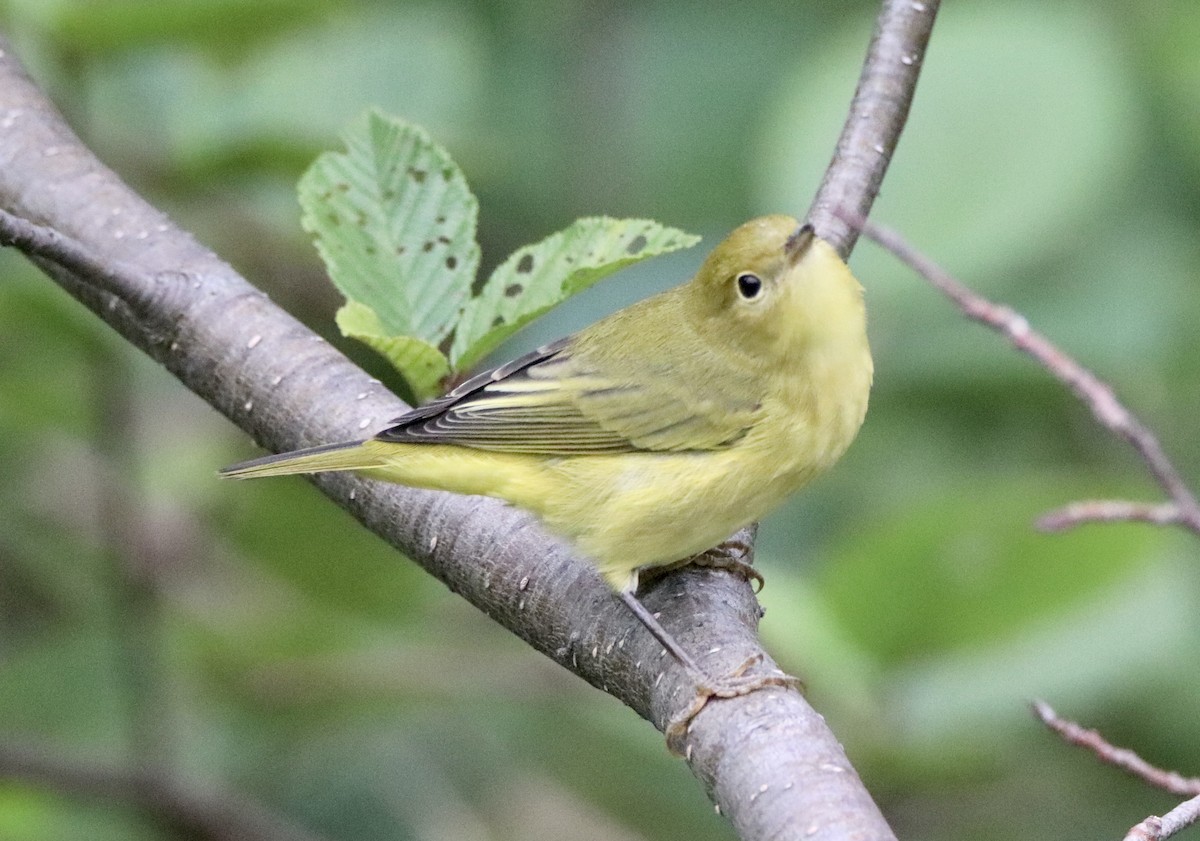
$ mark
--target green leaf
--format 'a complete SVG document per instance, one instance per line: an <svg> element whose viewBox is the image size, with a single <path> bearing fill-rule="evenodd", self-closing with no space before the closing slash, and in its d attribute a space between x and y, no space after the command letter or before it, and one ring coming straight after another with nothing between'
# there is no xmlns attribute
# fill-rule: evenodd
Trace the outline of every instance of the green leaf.
<svg viewBox="0 0 1200 841"><path fill-rule="evenodd" d="M463 176L446 151L434 143L422 129L372 111L346 134L347 152L322 154L304 176L299 187L304 227L312 233L332 279L348 300L336 317L343 334L361 340L386 357L402 373L418 397L431 397L448 372L470 367L518 329L557 304L616 271L651 257L693 245L699 238L649 220L585 218L533 245L520 248L495 270L476 297L470 295L480 258L475 236L477 205ZM450 360L439 350L453 330Z"/></svg>
<svg viewBox="0 0 1200 841"><path fill-rule="evenodd" d="M455 369L469 368L518 329L556 305L616 271L651 257L692 246L700 238L650 220L593 217L583 219L535 244L520 248L493 272L479 294L468 301L455 332L450 357Z"/></svg>
<svg viewBox="0 0 1200 841"><path fill-rule="evenodd" d="M345 134L347 152L322 154L299 182L304 227L312 233L333 282L356 307L343 320L375 337L372 347L383 337L408 336L434 347L449 335L467 300L480 257L475 237L477 203L463 176L446 151L434 143L422 129L372 111ZM400 370L417 391L417 383L428 383L431 370L438 367L429 356L411 348L397 358L417 363L415 368Z"/></svg>
<svg viewBox="0 0 1200 841"><path fill-rule="evenodd" d="M435 347L417 338L410 336L389 335L373 309L356 301L349 301L338 310L335 321L343 335L353 338L366 344L389 361L394 368L401 372L418 400L424 400L434 396L439 392L441 383L450 373L449 363L444 354Z"/></svg>

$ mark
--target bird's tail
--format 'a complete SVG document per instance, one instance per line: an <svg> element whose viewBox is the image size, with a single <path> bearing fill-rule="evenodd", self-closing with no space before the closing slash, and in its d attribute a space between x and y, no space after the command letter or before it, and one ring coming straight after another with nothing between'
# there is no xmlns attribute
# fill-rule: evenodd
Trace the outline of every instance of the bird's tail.
<svg viewBox="0 0 1200 841"><path fill-rule="evenodd" d="M225 478L243 479L322 472L356 470L384 466L378 455L363 447L364 440L332 444L267 456L243 462L221 469L218 474Z"/></svg>

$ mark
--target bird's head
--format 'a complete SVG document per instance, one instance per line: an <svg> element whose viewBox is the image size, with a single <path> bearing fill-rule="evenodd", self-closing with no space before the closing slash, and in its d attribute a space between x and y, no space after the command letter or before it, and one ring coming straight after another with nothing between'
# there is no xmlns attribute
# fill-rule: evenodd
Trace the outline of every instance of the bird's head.
<svg viewBox="0 0 1200 841"><path fill-rule="evenodd" d="M789 364L813 348L834 344L865 341L865 314L861 287L832 246L815 236L813 229L788 216L775 215L750 220L736 229L711 252L689 286L689 307L713 340L774 365Z"/></svg>

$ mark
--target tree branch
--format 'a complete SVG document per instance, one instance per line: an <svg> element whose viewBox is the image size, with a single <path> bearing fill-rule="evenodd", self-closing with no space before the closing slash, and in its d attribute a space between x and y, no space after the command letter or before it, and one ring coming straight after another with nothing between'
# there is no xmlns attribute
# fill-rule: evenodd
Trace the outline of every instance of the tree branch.
<svg viewBox="0 0 1200 841"><path fill-rule="evenodd" d="M897 232L872 224L859 217L857 221L865 234L892 253L954 302L963 314L1005 336L1014 347L1030 356L1071 391L1088 407L1098 422L1131 445L1141 457L1155 480L1171 499L1171 506L1151 506L1120 501L1096 501L1076 504L1043 517L1039 522L1045 529L1058 530L1089 521L1125 519L1176 524L1200 536L1200 504L1162 448L1154 433L1119 401L1111 387L1033 328L1020 313L978 295L911 246ZM842 215L853 223L856 218L847 212Z"/></svg>
<svg viewBox="0 0 1200 841"><path fill-rule="evenodd" d="M1143 522L1155 525L1185 525L1178 505L1171 503L1150 504L1121 500L1085 500L1075 502L1041 516L1036 523L1038 529L1049 532L1064 531L1085 523L1108 522Z"/></svg>
<svg viewBox="0 0 1200 841"><path fill-rule="evenodd" d="M1147 762L1131 750L1113 746L1097 730L1085 728L1077 723L1060 717L1050 705L1040 700L1035 700L1030 707L1040 721L1070 744L1088 749L1099 759L1132 775L1155 787L1173 794L1190 797L1200 795L1200 778L1187 778L1175 772L1166 771Z"/></svg>
<svg viewBox="0 0 1200 841"><path fill-rule="evenodd" d="M1123 841L1163 841L1200 821L1200 795L1182 803L1161 817L1151 816L1134 826L1125 837Z"/></svg>
<svg viewBox="0 0 1200 841"><path fill-rule="evenodd" d="M859 236L860 226L848 222L845 215L866 219L874 202L906 121L939 5L939 0L885 0L878 17L866 60L832 162L825 175L807 215L819 235L831 243L845 259L850 255Z"/></svg>
<svg viewBox="0 0 1200 841"><path fill-rule="evenodd" d="M1088 749L1101 761L1119 768L1153 786L1174 794L1191 798L1161 817L1151 816L1134 826L1126 835L1124 841L1161 841L1200 821L1200 778L1190 778L1157 767L1147 762L1131 750L1115 747L1096 730L1085 728L1075 722L1062 718L1045 701L1035 700L1031 706L1036 717L1070 744Z"/></svg>
<svg viewBox="0 0 1200 841"><path fill-rule="evenodd" d="M364 436L403 412L407 407L126 187L83 146L17 64L6 41L0 41L0 203L10 214L0 228L59 284L265 446L275 451ZM633 708L661 729L694 699L690 680L630 615L588 564L539 529L527 515L492 500L424 491L333 473L312 479L323 492L458 593L540 651ZM794 690L772 689L710 703L694 721L686 740L687 761L743 839L894 838L821 716ZM861 155L862 137L883 138L867 169L856 171L858 158L837 157L824 186L855 207L869 207L904 119L919 63L905 58L922 52L937 4L887 1L857 96L873 101L869 114L856 106L843 136L849 155ZM753 655L761 658L764 672L776 668L755 639L759 609L747 584L734 576L686 569L656 581L642 599L672 634L713 674L727 673ZM913 26L907 10L920 8L924 25ZM877 120L886 127L861 135L862 127ZM887 96L876 91L876 81L888 78ZM841 238L843 254L854 240ZM839 178L842 168L860 173Z"/></svg>

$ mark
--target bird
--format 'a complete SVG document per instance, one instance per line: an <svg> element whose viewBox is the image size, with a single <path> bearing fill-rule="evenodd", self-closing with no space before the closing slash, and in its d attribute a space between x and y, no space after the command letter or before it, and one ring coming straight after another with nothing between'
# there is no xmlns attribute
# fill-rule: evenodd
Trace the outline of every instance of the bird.
<svg viewBox="0 0 1200 841"><path fill-rule="evenodd" d="M702 697L739 694L754 681L712 679L636 598L641 574L685 563L766 514L837 461L855 438L865 418L873 375L863 288L833 247L791 216L773 215L746 221L713 249L691 280L616 312L579 331L469 379L440 398L400 416L372 437L268 456L226 467L220 475L240 479L343 470L410 486L495 497L534 514L547 530L568 540L692 676Z"/></svg>

